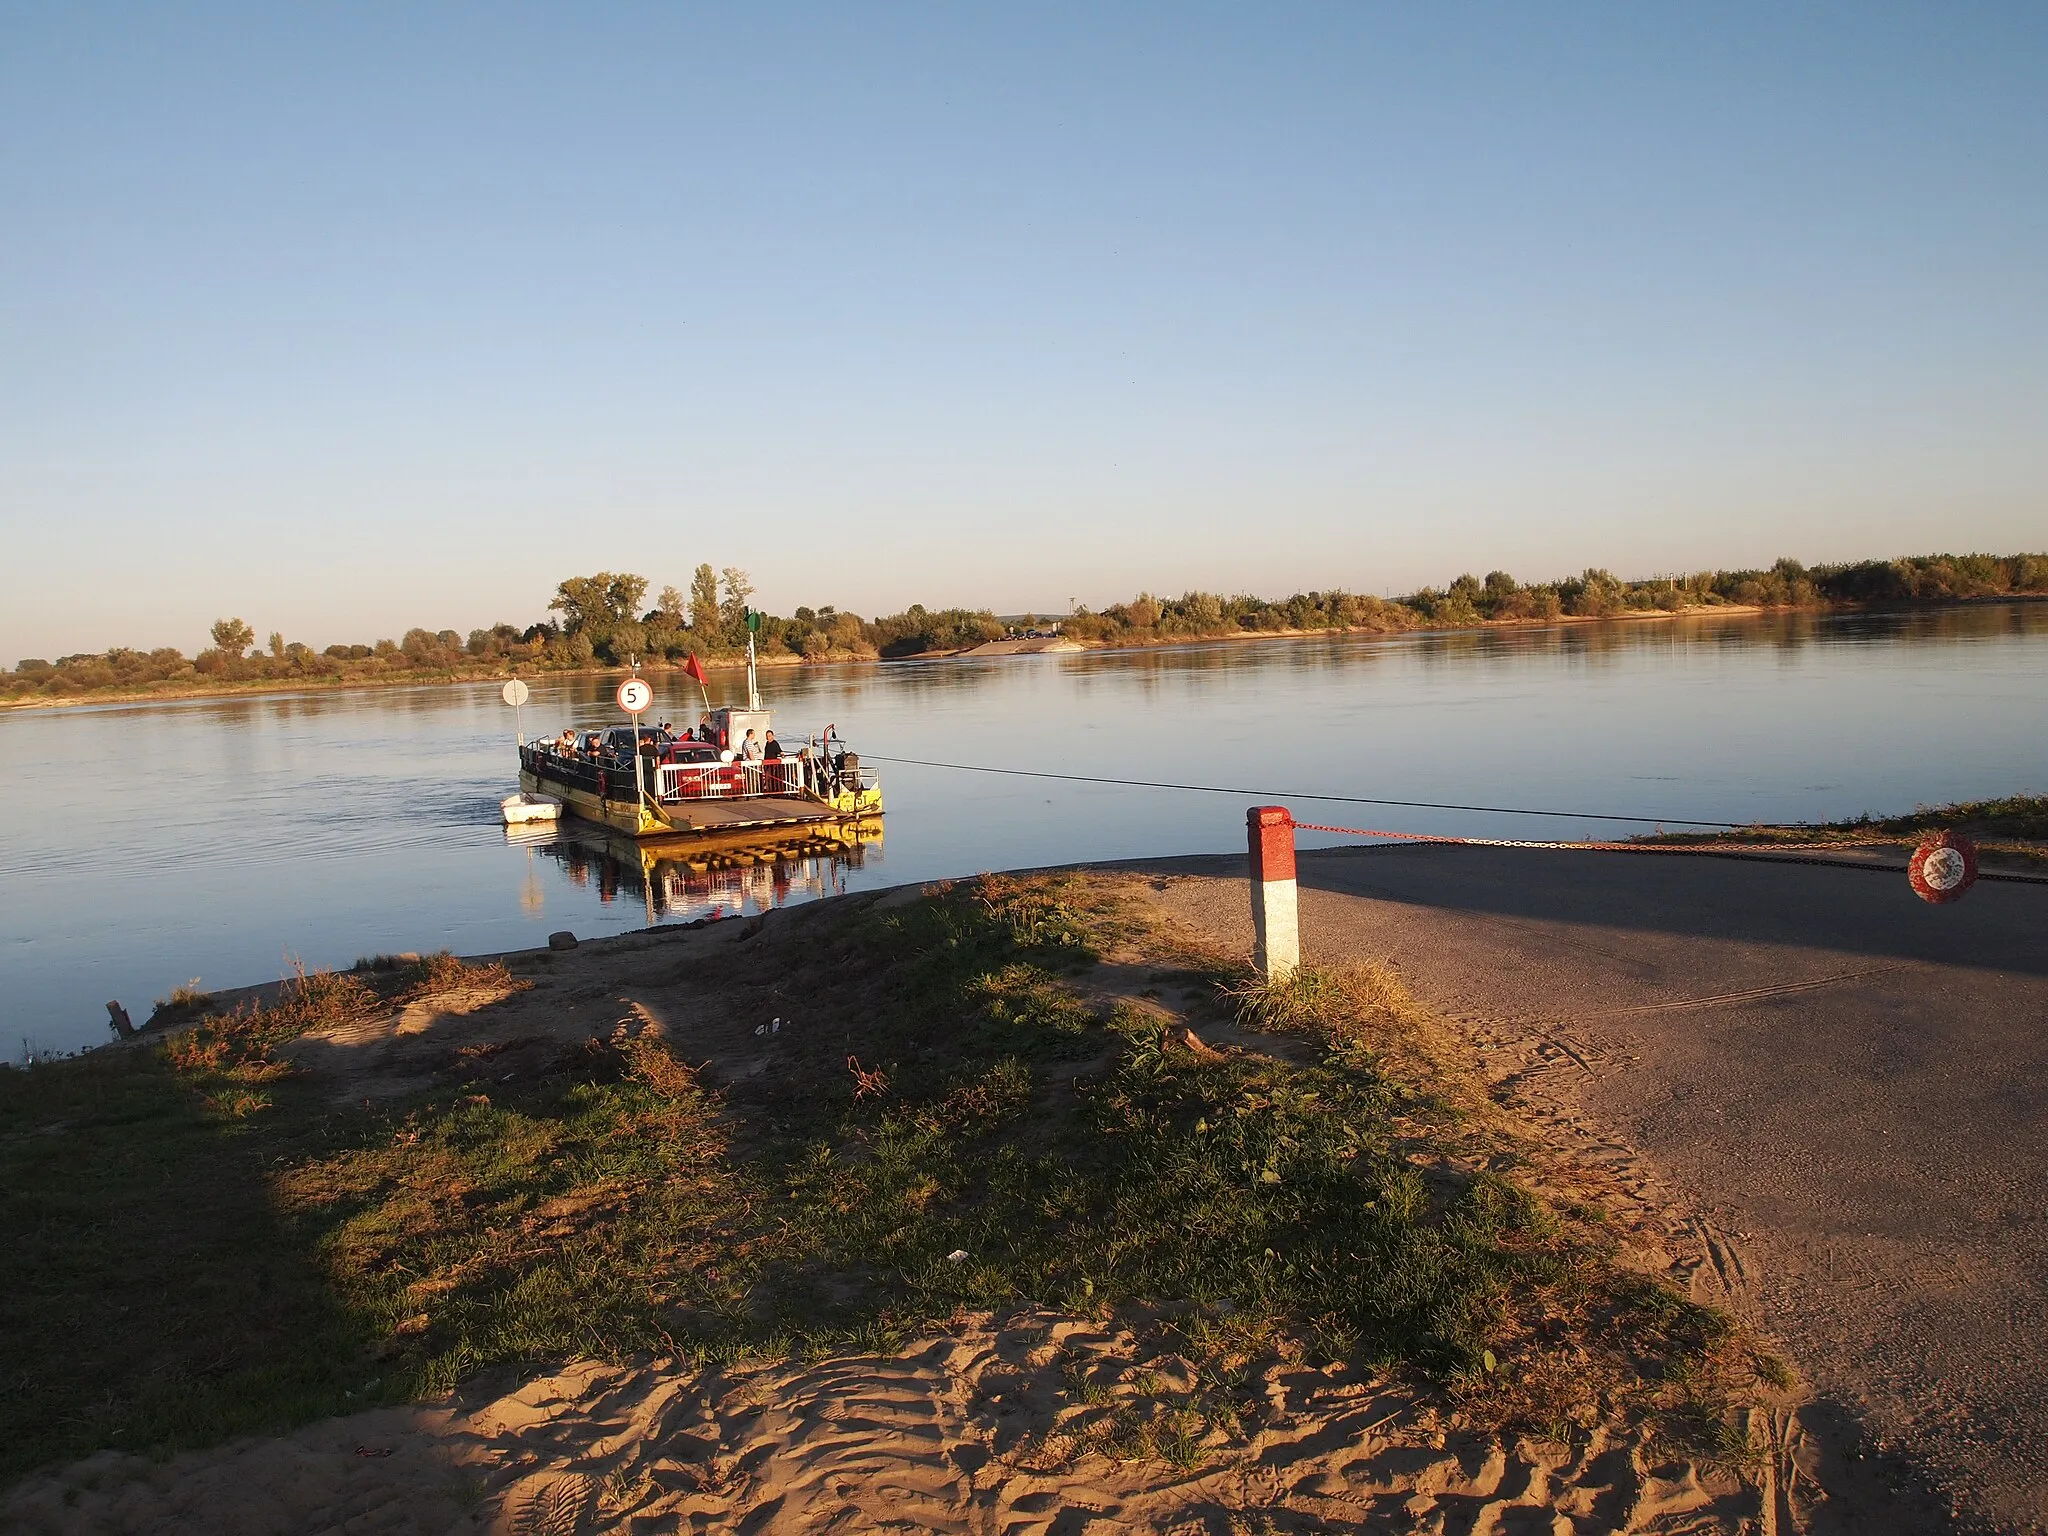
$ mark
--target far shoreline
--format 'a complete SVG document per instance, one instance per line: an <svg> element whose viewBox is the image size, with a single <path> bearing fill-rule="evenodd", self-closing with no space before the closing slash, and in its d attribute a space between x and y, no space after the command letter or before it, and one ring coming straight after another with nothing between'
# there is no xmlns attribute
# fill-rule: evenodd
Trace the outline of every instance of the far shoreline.
<svg viewBox="0 0 2048 1536"><path fill-rule="evenodd" d="M1161 636L1143 641L1121 636L1116 642L1071 639L1056 650L1038 649L1014 654L1136 653L1230 643L1364 635L1378 638L1487 632L1562 630L1604 624L1683 620L1753 618L1774 614L1827 615L1856 612L1912 612L2048 602L2048 594L2021 593L1915 602L1792 605L1712 604L1675 609L1640 609L1599 616L1482 620L1475 624L1421 625L1399 628L1360 626L1307 629L1241 630L1222 634ZM98 691L87 694L0 700L0 714L129 704L378 691L407 687L443 687L459 684L622 675L631 669L614 664L528 673L497 668L373 679L354 677L330 680L312 677L196 687ZM919 652L897 657L837 656L814 660L788 654L757 658L757 667L771 670L896 665L966 658L981 652L982 659L1012 659L977 646ZM708 673L741 673L746 669L744 660L699 660ZM639 670L648 676L684 672L680 662L641 662Z"/></svg>

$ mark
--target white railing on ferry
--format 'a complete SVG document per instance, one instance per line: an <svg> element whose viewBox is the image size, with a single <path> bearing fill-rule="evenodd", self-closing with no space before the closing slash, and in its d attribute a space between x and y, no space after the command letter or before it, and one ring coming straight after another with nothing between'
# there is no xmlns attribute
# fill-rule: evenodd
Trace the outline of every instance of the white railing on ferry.
<svg viewBox="0 0 2048 1536"><path fill-rule="evenodd" d="M660 764L657 773L657 796L663 802L716 799L733 799L802 793L806 785L804 760L794 756L759 762Z"/></svg>

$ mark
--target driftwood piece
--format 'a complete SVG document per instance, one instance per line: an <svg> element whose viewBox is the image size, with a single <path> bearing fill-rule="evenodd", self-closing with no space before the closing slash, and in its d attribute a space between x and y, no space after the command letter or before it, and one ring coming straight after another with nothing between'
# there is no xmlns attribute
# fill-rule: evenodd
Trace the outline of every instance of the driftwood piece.
<svg viewBox="0 0 2048 1536"><path fill-rule="evenodd" d="M123 1039L133 1037L136 1032L127 1010L117 1001L110 1001L106 1004L110 1017L110 1026L117 1037Z"/></svg>

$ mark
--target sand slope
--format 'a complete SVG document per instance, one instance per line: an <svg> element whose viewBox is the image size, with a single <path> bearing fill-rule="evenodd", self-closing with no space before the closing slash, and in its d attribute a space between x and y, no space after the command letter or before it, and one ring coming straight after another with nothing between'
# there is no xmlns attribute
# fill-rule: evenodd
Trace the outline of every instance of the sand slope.
<svg viewBox="0 0 2048 1536"><path fill-rule="evenodd" d="M1794 1528L1789 1503L1726 1472L1658 1462L1642 1443L1597 1432L1574 1447L1445 1430L1437 1404L1405 1387L1352 1372L1275 1362L1243 1381L1241 1433L1213 1430L1184 1467L1157 1456L1129 1462L1095 1449L1106 1435L1167 1412L1193 1370L1173 1355L1140 1359L1139 1334L1125 1327L1037 1312L1001 1320L976 1317L891 1355L722 1371L578 1364L493 1395L488 1389L423 1407L371 1412L156 1464L110 1452L22 1483L0 1502L0 1525L18 1532L477 1533L531 1536L603 1531L924 1531L1027 1536L1138 1530L1185 1533L1378 1529L1438 1532L1736 1532Z"/></svg>

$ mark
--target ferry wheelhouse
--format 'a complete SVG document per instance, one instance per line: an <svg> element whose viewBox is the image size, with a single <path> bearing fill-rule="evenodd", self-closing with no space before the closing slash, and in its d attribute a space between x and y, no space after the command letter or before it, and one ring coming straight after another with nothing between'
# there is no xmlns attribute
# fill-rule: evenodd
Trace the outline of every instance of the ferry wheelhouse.
<svg viewBox="0 0 2048 1536"><path fill-rule="evenodd" d="M558 798L570 813L636 839L679 837L704 838L728 834L829 832L834 826L880 817L883 807L879 782L832 728L795 744L772 742L771 712L761 706L749 671L750 707L708 710L697 729L679 733L663 726L621 725L575 728L519 747L522 791Z"/></svg>

